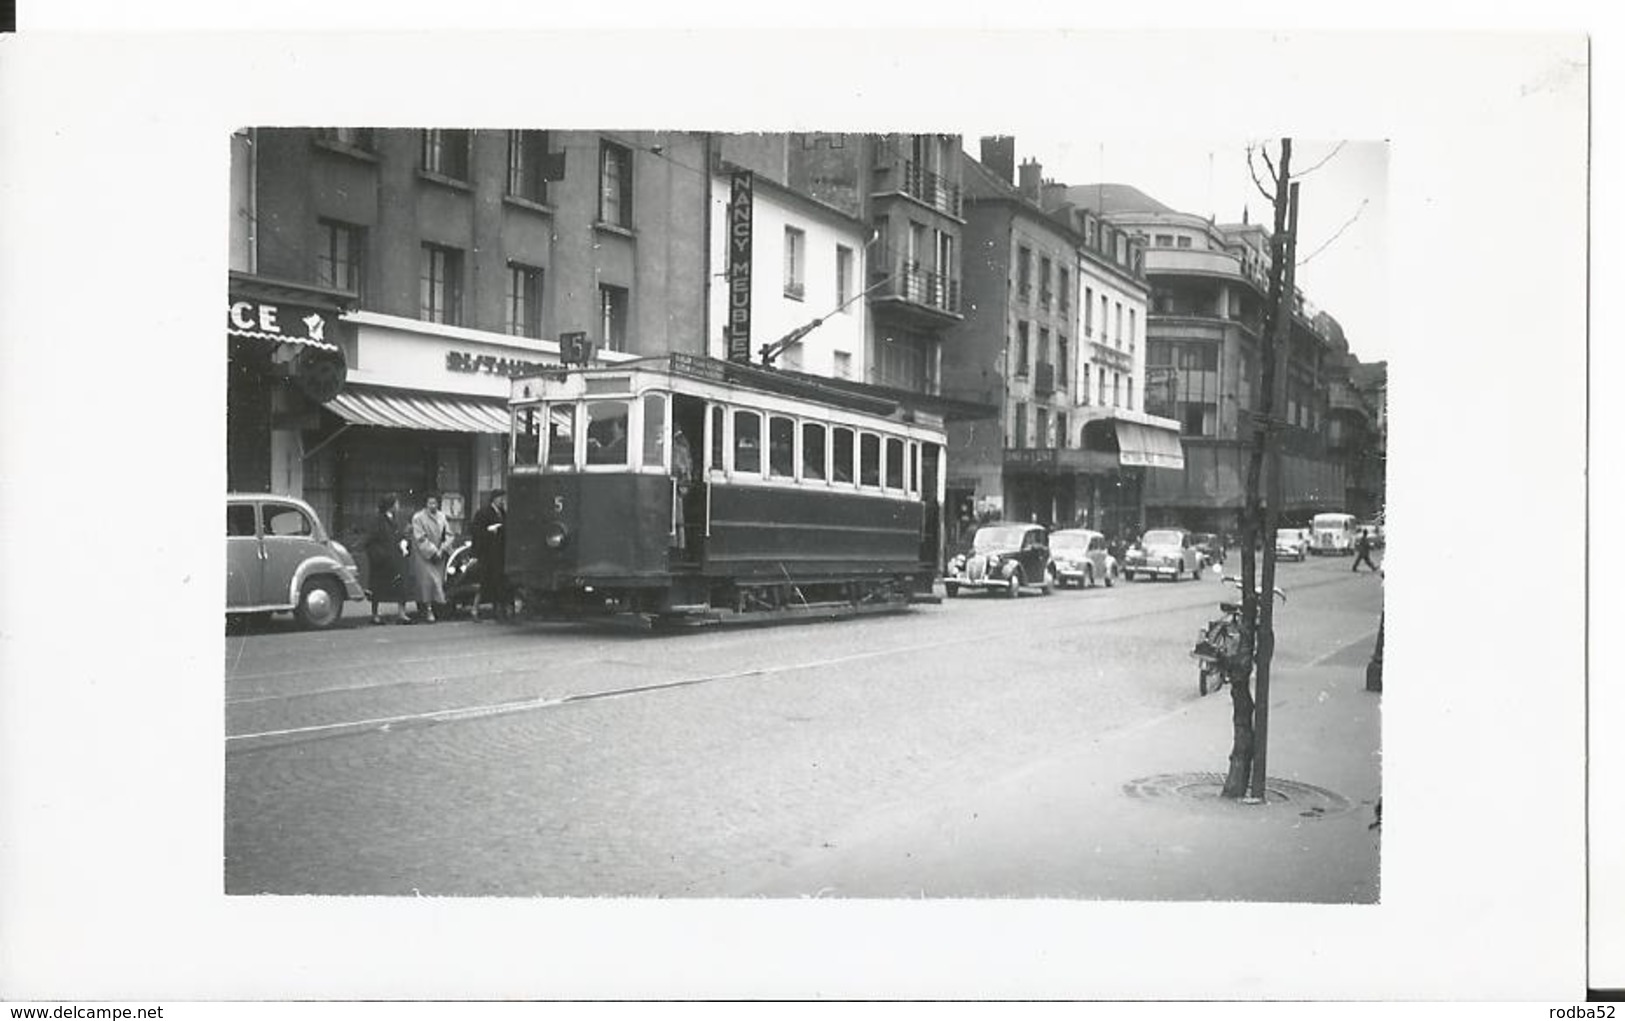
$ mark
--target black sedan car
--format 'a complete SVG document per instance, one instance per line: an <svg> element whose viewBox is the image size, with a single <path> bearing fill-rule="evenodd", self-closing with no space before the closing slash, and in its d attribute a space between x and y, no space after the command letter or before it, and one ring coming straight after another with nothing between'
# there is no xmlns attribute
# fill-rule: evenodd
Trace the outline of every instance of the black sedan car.
<svg viewBox="0 0 1625 1021"><path fill-rule="evenodd" d="M1012 598L1017 597L1024 586L1037 586L1043 594L1049 594L1052 587L1051 559L1047 529L1037 524L993 524L983 526L975 534L970 551L956 556L950 561L943 583L947 597L957 597L961 588L979 588L999 591Z"/></svg>

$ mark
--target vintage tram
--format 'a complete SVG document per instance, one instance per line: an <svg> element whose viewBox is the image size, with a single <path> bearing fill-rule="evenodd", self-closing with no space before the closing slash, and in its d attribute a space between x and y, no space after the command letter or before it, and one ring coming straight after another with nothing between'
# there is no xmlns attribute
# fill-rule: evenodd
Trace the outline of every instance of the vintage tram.
<svg viewBox="0 0 1625 1021"><path fill-rule="evenodd" d="M512 380L506 572L528 609L546 616L579 617L627 614L650 623L839 614L900 608L931 597L939 552L945 440L941 416L858 385L681 353L584 368L551 368Z"/></svg>

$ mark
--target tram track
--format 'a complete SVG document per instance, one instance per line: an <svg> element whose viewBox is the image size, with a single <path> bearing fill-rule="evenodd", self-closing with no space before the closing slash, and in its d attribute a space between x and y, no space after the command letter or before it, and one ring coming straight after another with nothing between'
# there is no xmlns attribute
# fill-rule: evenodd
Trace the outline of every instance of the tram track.
<svg viewBox="0 0 1625 1021"><path fill-rule="evenodd" d="M804 659L788 663L771 663L653 682L531 696L345 720L227 734L225 740L228 755L310 741L362 736L573 706L602 700L660 693L698 686L835 668L848 663L898 657L962 646L983 646L1031 633L1033 621L1024 617L1006 626L984 628L902 645L891 645L842 656ZM589 654L539 667L534 661L456 676L440 675L417 680L338 686L274 695L261 695L227 700L226 708L291 703L323 698L376 694L394 690L424 690L462 683L611 664L640 669L658 668L659 662ZM1200 603L1164 603L1123 612L1109 612L1076 620L1077 625L1114 624L1168 614L1207 604L1205 599ZM461 653L446 657L421 657L414 661L418 666L492 656L488 649L478 653ZM1350 580L1336 577L1304 581L1293 590L1316 588ZM287 676L306 672L284 672L262 676Z"/></svg>

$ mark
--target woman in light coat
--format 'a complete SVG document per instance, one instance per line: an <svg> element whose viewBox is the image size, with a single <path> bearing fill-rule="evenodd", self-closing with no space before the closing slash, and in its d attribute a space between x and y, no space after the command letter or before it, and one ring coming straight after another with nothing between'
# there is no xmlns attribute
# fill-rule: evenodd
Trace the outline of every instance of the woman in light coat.
<svg viewBox="0 0 1625 1021"><path fill-rule="evenodd" d="M430 623L436 622L435 605L445 603L444 583L446 563L453 541L448 521L440 509L438 497L431 495L425 499L425 506L412 517L410 529L411 533L410 568L414 594L419 608L419 620Z"/></svg>

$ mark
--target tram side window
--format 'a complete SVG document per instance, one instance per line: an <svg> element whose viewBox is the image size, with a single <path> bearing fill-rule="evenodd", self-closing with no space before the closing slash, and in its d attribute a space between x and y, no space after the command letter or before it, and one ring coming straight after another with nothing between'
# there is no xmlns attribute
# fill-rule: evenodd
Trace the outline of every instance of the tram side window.
<svg viewBox="0 0 1625 1021"><path fill-rule="evenodd" d="M536 465L540 459L541 433L541 412L539 407L531 406L524 408L517 413L515 425L515 444L514 463L518 465Z"/></svg>
<svg viewBox="0 0 1625 1021"><path fill-rule="evenodd" d="M586 403L587 465L625 465L627 461L627 445L629 404L625 401L607 400Z"/></svg>
<svg viewBox="0 0 1625 1021"><path fill-rule="evenodd" d="M793 420L780 416L771 416L769 420L769 474L773 477L790 478L794 476L794 452L795 424Z"/></svg>
<svg viewBox="0 0 1625 1021"><path fill-rule="evenodd" d="M880 465L880 438L874 434L864 433L860 435L860 470L859 481L861 486L879 487L881 482Z"/></svg>
<svg viewBox="0 0 1625 1021"><path fill-rule="evenodd" d="M725 409L720 406L712 406L710 418L709 461L708 467L713 470L722 471L725 466L725 442L724 429L726 416Z"/></svg>
<svg viewBox="0 0 1625 1021"><path fill-rule="evenodd" d="M805 423L802 428L802 475L804 479L822 481L827 478L827 455L825 427L821 424Z"/></svg>
<svg viewBox="0 0 1625 1021"><path fill-rule="evenodd" d="M907 482L907 489L910 494L918 495L920 490L919 472L920 450L920 443L911 440L908 445L909 456Z"/></svg>
<svg viewBox="0 0 1625 1021"><path fill-rule="evenodd" d="M854 466L855 444L854 433L850 428L836 427L833 431L833 453L834 457L832 476L834 482L850 484L854 477L853 470Z"/></svg>
<svg viewBox="0 0 1625 1021"><path fill-rule="evenodd" d="M887 489L900 490L905 488L904 442L900 439L888 438L885 442L885 485Z"/></svg>
<svg viewBox="0 0 1625 1021"><path fill-rule="evenodd" d="M645 394L642 403L642 465L659 468L664 466L666 428L665 395L656 393Z"/></svg>
<svg viewBox="0 0 1625 1021"><path fill-rule="evenodd" d="M733 470L737 473L760 474L762 469L761 448L761 417L757 412L739 410L734 412L734 449Z"/></svg>
<svg viewBox="0 0 1625 1021"><path fill-rule="evenodd" d="M574 466L574 446L576 407L572 404L550 405L546 411L547 423L546 463L550 467L568 468Z"/></svg>

